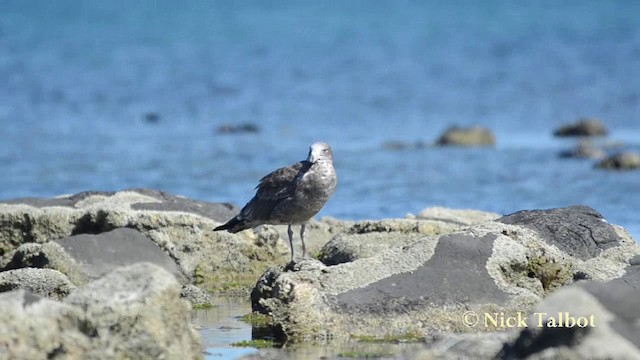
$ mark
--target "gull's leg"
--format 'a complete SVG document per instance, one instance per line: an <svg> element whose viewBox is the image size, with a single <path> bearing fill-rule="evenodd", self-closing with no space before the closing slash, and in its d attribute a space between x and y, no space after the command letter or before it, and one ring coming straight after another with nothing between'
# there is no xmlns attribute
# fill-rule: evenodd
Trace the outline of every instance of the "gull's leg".
<svg viewBox="0 0 640 360"><path fill-rule="evenodd" d="M306 258L306 248L304 239L304 235L306 224L307 223L302 223L301 225L300 234L302 246L302 257L305 258Z"/></svg>
<svg viewBox="0 0 640 360"><path fill-rule="evenodd" d="M291 260L293 263L294 258L294 254L293 239L293 232L291 224L290 225L289 223L287 232L290 244L291 254Z"/></svg>

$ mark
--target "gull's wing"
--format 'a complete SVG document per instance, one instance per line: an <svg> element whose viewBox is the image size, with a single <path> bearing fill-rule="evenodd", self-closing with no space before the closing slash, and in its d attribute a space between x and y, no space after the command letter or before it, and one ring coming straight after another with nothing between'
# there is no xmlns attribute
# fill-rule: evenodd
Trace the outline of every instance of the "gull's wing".
<svg viewBox="0 0 640 360"><path fill-rule="evenodd" d="M280 168L263 177L256 188L257 190L255 196L243 208L238 217L252 222L259 222L271 220L271 215L273 211L280 203L293 196L298 183L306 171L313 165L307 161L301 161L287 167Z"/></svg>
<svg viewBox="0 0 640 360"><path fill-rule="evenodd" d="M280 200L292 196L298 181L309 168L311 164L307 161L301 161L287 167L280 168L263 177L256 188L257 189L255 198L266 201L275 200Z"/></svg>

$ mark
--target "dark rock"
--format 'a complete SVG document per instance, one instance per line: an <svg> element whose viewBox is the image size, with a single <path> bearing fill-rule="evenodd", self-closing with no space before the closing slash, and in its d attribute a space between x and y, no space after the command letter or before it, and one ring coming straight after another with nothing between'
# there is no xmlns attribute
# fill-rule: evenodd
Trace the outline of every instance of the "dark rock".
<svg viewBox="0 0 640 360"><path fill-rule="evenodd" d="M416 307L434 306L439 307L454 304L503 304L509 297L498 288L486 270L486 263L492 252L495 236L490 235L480 239L463 234L451 234L440 237L433 256L422 265L410 272L395 274L363 287L341 293L335 298L340 311L373 312L387 315L391 312L406 313ZM459 264L466 264L462 268ZM456 259L455 263L450 259Z"/></svg>
<svg viewBox="0 0 640 360"><path fill-rule="evenodd" d="M633 152L625 151L608 157L595 165L598 168L613 170L627 170L640 169L640 154Z"/></svg>
<svg viewBox="0 0 640 360"><path fill-rule="evenodd" d="M446 130L444 134L440 136L436 142L436 145L443 146L494 146L496 142L495 136L489 129L477 126L462 128L464 127L453 126Z"/></svg>
<svg viewBox="0 0 640 360"><path fill-rule="evenodd" d="M78 263L83 265L89 279L96 279L122 266L143 262L152 263L161 267L174 275L178 279L185 280L174 260L160 249L152 240L137 230L126 228L120 228L95 235L91 234L85 234L75 235L55 241Z"/></svg>
<svg viewBox="0 0 640 360"><path fill-rule="evenodd" d="M156 112L147 112L149 113L145 113L143 117L144 122L152 124L156 124L160 122L161 118L160 114Z"/></svg>
<svg viewBox="0 0 640 360"><path fill-rule="evenodd" d="M542 210L521 211L502 217L496 221L507 224L522 225L537 231L545 241L556 246L561 250L572 256L585 260L599 255L602 251L620 244L620 238L611 225L607 223L600 213L587 206L573 206L565 208Z"/></svg>
<svg viewBox="0 0 640 360"><path fill-rule="evenodd" d="M603 136L608 134L608 131L603 124L599 119L593 119L583 118L585 119L580 119L575 123L563 126L559 128L554 131L554 136L560 137L577 136Z"/></svg>

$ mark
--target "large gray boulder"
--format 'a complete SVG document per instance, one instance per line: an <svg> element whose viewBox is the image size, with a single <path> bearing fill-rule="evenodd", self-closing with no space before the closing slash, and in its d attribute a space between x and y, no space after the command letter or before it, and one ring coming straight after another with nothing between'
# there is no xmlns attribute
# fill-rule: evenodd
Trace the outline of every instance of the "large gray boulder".
<svg viewBox="0 0 640 360"><path fill-rule="evenodd" d="M199 337L190 324L190 304L180 298L180 287L174 276L162 268L147 262L118 269L74 292L61 302L35 296L23 290L8 292L0 294L0 347L0 356L13 359L57 358L91 358L95 359L130 358L187 358L194 359L202 357Z"/></svg>
<svg viewBox="0 0 640 360"><path fill-rule="evenodd" d="M553 245L572 256L585 260L601 254L605 250L619 245L621 239L615 228L609 225L602 215L590 207L584 206L572 206L574 207L543 210L524 210L502 217L496 221L507 224L520 225L535 231L549 244Z"/></svg>
<svg viewBox="0 0 640 360"><path fill-rule="evenodd" d="M273 316L276 326L286 338L310 338L366 336L381 337L440 333L490 331L500 329L497 325L474 327L461 320L470 310L478 314L499 311L509 315L528 310L547 295L559 288L583 279L605 280L622 279L635 256L640 254L640 246L621 228L610 225L594 210L586 207L572 207L516 214L440 236L425 236L400 247L392 247L375 255L331 266L310 260L283 267L272 268L261 277L252 293L253 310Z"/></svg>
<svg viewBox="0 0 640 360"><path fill-rule="evenodd" d="M136 261L148 261L161 265L171 272L194 282L203 283L214 290L252 281L270 264L287 261L288 247L277 233L245 231L237 234L214 232L214 228L234 215L238 209L230 205L211 203L183 198L159 191L144 189L130 189L116 192L88 192L48 199L29 198L0 202L0 268L8 269L27 266L29 261L34 262L47 258L51 262L39 266L54 268L66 274L74 282L83 283L116 267ZM41 248L33 247L20 248L22 244L43 244ZM44 258L32 254L47 254Z"/></svg>

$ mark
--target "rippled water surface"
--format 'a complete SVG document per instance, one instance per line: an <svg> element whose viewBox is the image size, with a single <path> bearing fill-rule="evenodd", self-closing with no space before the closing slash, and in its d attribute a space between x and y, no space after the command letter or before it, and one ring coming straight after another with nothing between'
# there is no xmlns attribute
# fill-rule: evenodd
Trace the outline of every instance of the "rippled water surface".
<svg viewBox="0 0 640 360"><path fill-rule="evenodd" d="M505 213L526 209L586 204L640 236L640 172L610 173L592 169L593 161L559 160L558 152L574 144L550 137L553 128L582 116L600 116L612 131L610 139L637 150L640 143L640 21L640 3L635 1L541 1L530 4L502 1L440 3L367 1L306 3L291 2L143 1L79 2L6 1L0 2L0 150L0 198L55 195L86 190L111 190L129 187L152 187L204 200L243 203L250 198L257 180L268 171L304 158L310 143L321 139L333 144L340 188L321 214L348 219L400 217L428 206L475 208ZM479 124L491 128L497 135L498 147L489 150L443 149L385 150L385 142L432 142L444 129L453 124ZM254 123L260 132L235 135L217 133L219 125Z"/></svg>
<svg viewBox="0 0 640 360"><path fill-rule="evenodd" d="M610 172L593 169L594 160L561 160L557 153L573 146L573 141L551 138L552 129L583 116L601 117L611 131L607 141L625 144L611 151L640 148L640 1L487 1L425 2L403 1L326 1L316 3L288 1L112 1L105 2L0 0L0 198L50 196L81 191L149 187L204 200L245 203L260 177L274 169L305 158L309 144L320 139L333 145L339 181L338 191L319 215L348 219L402 217L432 205L510 213L518 210L588 204L640 239L640 172ZM391 151L383 145L391 141L430 143L451 124L487 126L495 132L498 145L490 149L411 148ZM221 314L224 328L204 328L204 337L216 340L208 348L243 352L227 346L238 337L250 337L250 329ZM216 131L221 125L255 124L258 133L226 134Z"/></svg>

